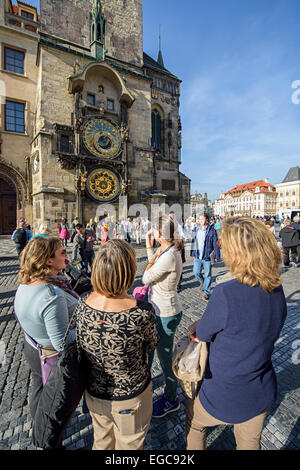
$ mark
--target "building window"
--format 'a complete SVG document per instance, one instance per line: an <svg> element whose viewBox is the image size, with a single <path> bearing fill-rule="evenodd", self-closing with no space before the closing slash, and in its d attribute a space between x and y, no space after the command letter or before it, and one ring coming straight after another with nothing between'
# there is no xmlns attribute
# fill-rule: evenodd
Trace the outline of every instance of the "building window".
<svg viewBox="0 0 300 470"><path fill-rule="evenodd" d="M31 20L34 20L34 16L33 14L23 10L21 10L21 16L25 18L27 18Z"/></svg>
<svg viewBox="0 0 300 470"><path fill-rule="evenodd" d="M24 62L25 54L24 52L13 49L6 47L4 49L4 54L5 70L25 75L24 74Z"/></svg>
<svg viewBox="0 0 300 470"><path fill-rule="evenodd" d="M6 101L5 108L5 130L12 132L25 133L25 104L11 101Z"/></svg>
<svg viewBox="0 0 300 470"><path fill-rule="evenodd" d="M107 110L110 111L114 111L115 109L114 100L110 99L107 99Z"/></svg>
<svg viewBox="0 0 300 470"><path fill-rule="evenodd" d="M162 190L173 190L174 192L175 188L175 181L173 180L167 180L163 179L162 182Z"/></svg>
<svg viewBox="0 0 300 470"><path fill-rule="evenodd" d="M162 142L161 135L162 129L161 122L161 118L160 113L156 110L155 109L152 113L151 117L152 123L152 132L151 145L154 149L159 150L161 150L161 140Z"/></svg>
<svg viewBox="0 0 300 470"><path fill-rule="evenodd" d="M90 105L95 106L95 95L90 93L88 93L87 96L87 103Z"/></svg>
<svg viewBox="0 0 300 470"><path fill-rule="evenodd" d="M70 136L68 135L63 135L63 133L60 137L60 151L64 153L70 153Z"/></svg>

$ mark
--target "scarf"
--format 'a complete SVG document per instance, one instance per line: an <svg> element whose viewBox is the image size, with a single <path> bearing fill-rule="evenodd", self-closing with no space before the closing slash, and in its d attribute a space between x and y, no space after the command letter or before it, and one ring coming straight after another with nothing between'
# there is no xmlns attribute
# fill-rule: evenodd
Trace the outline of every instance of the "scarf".
<svg viewBox="0 0 300 470"><path fill-rule="evenodd" d="M44 279L47 283L55 285L63 290L77 299L81 298L80 297L72 288L69 282L64 273L60 272L56 275L51 275Z"/></svg>

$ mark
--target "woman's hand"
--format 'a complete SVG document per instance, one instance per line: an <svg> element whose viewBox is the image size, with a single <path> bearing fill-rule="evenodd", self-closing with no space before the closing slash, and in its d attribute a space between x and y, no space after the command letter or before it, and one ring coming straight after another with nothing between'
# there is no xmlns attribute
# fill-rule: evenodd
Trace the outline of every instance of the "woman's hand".
<svg viewBox="0 0 300 470"><path fill-rule="evenodd" d="M193 324L189 326L188 331L189 341L193 341L197 343L200 343L200 341L196 336L196 328L200 320L197 321L193 323Z"/></svg>
<svg viewBox="0 0 300 470"><path fill-rule="evenodd" d="M152 249L154 244L154 240L152 227L146 234L146 248Z"/></svg>

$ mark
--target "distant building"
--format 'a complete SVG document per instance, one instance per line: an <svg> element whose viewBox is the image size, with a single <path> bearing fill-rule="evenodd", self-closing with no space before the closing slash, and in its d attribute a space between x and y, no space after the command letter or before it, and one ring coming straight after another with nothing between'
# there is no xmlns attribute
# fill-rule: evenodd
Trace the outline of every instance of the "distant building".
<svg viewBox="0 0 300 470"><path fill-rule="evenodd" d="M296 167L291 167L285 177L281 183L275 185L278 196L277 195L276 212L277 214L282 215L283 211L299 209L300 207L300 170L299 166L294 166Z"/></svg>
<svg viewBox="0 0 300 470"><path fill-rule="evenodd" d="M203 213L207 213L210 216L214 215L213 214L213 206L212 201L208 200L207 193L204 193L204 197L203 195L199 193L195 193L191 195L192 214L194 215Z"/></svg>
<svg viewBox="0 0 300 470"><path fill-rule="evenodd" d="M271 216L276 214L276 198L277 194L275 186L269 183L269 179L267 178L264 180L260 180L236 186L228 191L220 195L219 199L216 200L214 204L214 215L225 216L231 216L235 215L256 217Z"/></svg>

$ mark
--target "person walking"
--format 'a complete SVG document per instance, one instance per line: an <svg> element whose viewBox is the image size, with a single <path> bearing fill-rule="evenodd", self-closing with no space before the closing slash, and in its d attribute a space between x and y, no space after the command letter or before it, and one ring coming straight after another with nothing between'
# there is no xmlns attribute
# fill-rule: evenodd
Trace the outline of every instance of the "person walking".
<svg viewBox="0 0 300 470"><path fill-rule="evenodd" d="M29 365L32 376L32 385L30 399L30 410L33 421L43 387L40 360L36 345L32 342L31 338L41 346L43 354L50 355L59 350L68 327L69 321L78 303L78 295L72 290L62 272L66 265L67 259L66 251L58 237L42 237L38 236L27 244L21 256L19 279L20 284L15 295L14 306L16 315L25 334L24 349L25 358ZM69 341L75 340L75 335L74 331L70 334Z"/></svg>
<svg viewBox="0 0 300 470"><path fill-rule="evenodd" d="M299 237L299 241L300 239L300 218L297 214L293 219L293 223L290 225L293 227L298 231ZM297 248L298 262L300 262L300 243Z"/></svg>
<svg viewBox="0 0 300 470"><path fill-rule="evenodd" d="M290 266L290 250L291 252L291 266L297 266L297 257L298 255L297 248L300 242L298 230L291 225L291 219L285 219L283 223L283 228L279 231L279 236L282 240L282 245L284 256L283 262L286 267Z"/></svg>
<svg viewBox="0 0 300 470"><path fill-rule="evenodd" d="M50 223L51 222L43 222L39 227L38 233L31 238L31 240L32 240L39 236L42 237L46 237L52 234L52 227Z"/></svg>
<svg viewBox="0 0 300 470"><path fill-rule="evenodd" d="M86 228L81 224L77 224L75 228L77 233L74 239L74 242L72 254L72 261L80 261L83 269L88 273L88 268L92 269L92 265L95 255L92 241L89 240L89 237L95 238L95 233L91 230Z"/></svg>
<svg viewBox="0 0 300 470"><path fill-rule="evenodd" d="M259 450L261 434L267 414L276 398L276 377L271 358L274 346L279 336L287 314L286 302L280 277L280 266L282 259L282 254L273 235L261 221L245 217L230 217L223 220L221 242L224 263L235 278L216 286L201 319L189 328L190 339L197 342L202 341L208 343L208 359L203 381L200 389L199 396L189 402L186 416L187 450L204 450L206 446L206 428L219 425L232 424L234 428L237 450Z"/></svg>
<svg viewBox="0 0 300 470"><path fill-rule="evenodd" d="M69 228L67 223L67 219L65 217L63 220L62 218L60 225L59 223L58 230L59 236L63 241L64 246L67 247L67 243L70 238Z"/></svg>
<svg viewBox="0 0 300 470"><path fill-rule="evenodd" d="M157 326L159 338L159 343L157 347L157 353L163 372L165 380L165 388L164 393L153 405L153 418L160 418L179 409L180 403L177 394L177 380L172 369L172 354L174 338L176 330L182 318L182 306L177 293L177 288L182 272L182 260L181 256L182 242L177 231L175 221L168 216L163 216L159 218L157 225L147 232L146 241L147 254L149 262L144 273L142 281L144 285L150 285L150 289L149 300L155 309ZM153 247L153 237L160 246L154 254ZM154 352L149 355L150 366L152 365Z"/></svg>
<svg viewBox="0 0 300 470"><path fill-rule="evenodd" d="M71 229L72 231L70 241L72 244L74 240L75 235L76 237L76 233L77 233L75 228L76 226L79 222L79 221L78 217L75 217L71 224Z"/></svg>
<svg viewBox="0 0 300 470"><path fill-rule="evenodd" d="M208 224L208 214L204 214L199 217L199 225L196 225L193 230L193 236L190 254L194 261L193 266L193 271L196 278L200 284L200 291L204 290L202 300L208 301L210 295L211 275L211 268L212 264L210 256L213 251L215 257L214 262L220 261L220 251L217 245L217 241L218 239L216 231L212 226ZM202 276L202 270L204 270L204 274Z"/></svg>
<svg viewBox="0 0 300 470"><path fill-rule="evenodd" d="M94 290L88 297L81 299L76 312L78 320L78 338L87 367L87 377L86 402L92 418L94 433L93 450L141 450L149 427L152 411L152 391L150 370L146 352L154 349L158 341L154 310L149 303L137 301L126 292L133 286L137 268L135 250L124 240L110 240L99 247L93 266L91 280Z"/></svg>
<svg viewBox="0 0 300 470"><path fill-rule="evenodd" d="M32 237L31 231L27 228L27 226L26 221L24 217L19 218L19 226L13 233L11 238L15 243L17 253L19 257L28 242Z"/></svg>

